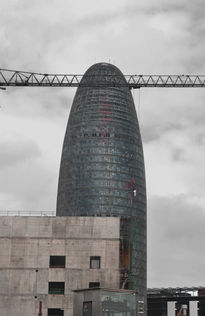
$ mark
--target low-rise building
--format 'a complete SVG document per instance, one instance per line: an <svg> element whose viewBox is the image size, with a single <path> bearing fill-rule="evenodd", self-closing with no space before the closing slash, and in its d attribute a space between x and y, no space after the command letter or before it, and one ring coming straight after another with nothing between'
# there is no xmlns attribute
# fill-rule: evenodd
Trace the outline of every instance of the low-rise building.
<svg viewBox="0 0 205 316"><path fill-rule="evenodd" d="M173 288L156 288L148 289L148 316L174 316L178 315L189 316L205 316L205 287L179 287Z"/></svg>
<svg viewBox="0 0 205 316"><path fill-rule="evenodd" d="M73 316L73 290L95 287L114 288L119 290L120 284L120 269L119 264L120 252L120 218L114 217L84 217L12 216L0 216L0 316L35 316L40 315L42 310L42 316Z"/></svg>

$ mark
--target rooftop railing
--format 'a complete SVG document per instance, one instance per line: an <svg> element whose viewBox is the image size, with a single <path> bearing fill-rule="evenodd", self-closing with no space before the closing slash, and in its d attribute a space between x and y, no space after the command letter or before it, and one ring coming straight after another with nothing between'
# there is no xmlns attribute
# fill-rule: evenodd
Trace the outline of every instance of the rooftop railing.
<svg viewBox="0 0 205 316"><path fill-rule="evenodd" d="M54 211L49 211L45 210L39 211L32 211L16 210L0 210L0 216L56 216L56 212Z"/></svg>

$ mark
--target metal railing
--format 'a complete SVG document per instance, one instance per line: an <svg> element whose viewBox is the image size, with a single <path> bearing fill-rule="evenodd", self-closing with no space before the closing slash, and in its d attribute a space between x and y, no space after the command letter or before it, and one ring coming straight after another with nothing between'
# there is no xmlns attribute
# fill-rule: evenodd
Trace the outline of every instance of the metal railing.
<svg viewBox="0 0 205 316"><path fill-rule="evenodd" d="M54 211L49 211L45 210L41 211L32 211L16 210L0 210L0 216L56 216L56 212Z"/></svg>

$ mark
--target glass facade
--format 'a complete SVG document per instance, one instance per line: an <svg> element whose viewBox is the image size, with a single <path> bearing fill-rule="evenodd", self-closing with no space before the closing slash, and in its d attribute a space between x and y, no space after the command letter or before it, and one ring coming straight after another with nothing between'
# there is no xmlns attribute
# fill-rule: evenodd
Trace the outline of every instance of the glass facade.
<svg viewBox="0 0 205 316"><path fill-rule="evenodd" d="M139 127L133 99L124 77L120 70L111 64L102 63L94 65L87 70L76 93L71 110L64 141L59 178L57 205L57 216L121 216L121 287L137 290L141 300L145 300L146 286L146 190L143 151ZM118 82L126 85L117 88Z"/></svg>
<svg viewBox="0 0 205 316"><path fill-rule="evenodd" d="M136 316L136 295L128 293L128 294L124 293L120 293L108 291L102 291L101 295L102 315L103 316Z"/></svg>

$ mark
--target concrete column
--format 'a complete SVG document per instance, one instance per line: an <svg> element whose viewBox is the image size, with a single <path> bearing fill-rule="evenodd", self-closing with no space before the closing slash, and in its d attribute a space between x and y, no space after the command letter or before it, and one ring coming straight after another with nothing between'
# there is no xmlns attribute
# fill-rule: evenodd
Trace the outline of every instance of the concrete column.
<svg viewBox="0 0 205 316"><path fill-rule="evenodd" d="M167 316L175 316L175 306L176 302L169 301L171 302L167 302Z"/></svg>
<svg viewBox="0 0 205 316"><path fill-rule="evenodd" d="M189 305L190 316L198 316L198 301L191 301L190 300Z"/></svg>

